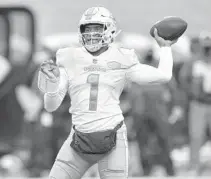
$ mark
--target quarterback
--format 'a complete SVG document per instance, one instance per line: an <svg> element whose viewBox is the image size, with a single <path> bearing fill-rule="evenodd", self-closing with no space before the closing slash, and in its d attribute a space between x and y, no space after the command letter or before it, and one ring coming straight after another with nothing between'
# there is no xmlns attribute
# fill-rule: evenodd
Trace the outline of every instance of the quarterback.
<svg viewBox="0 0 211 179"><path fill-rule="evenodd" d="M56 57L56 63L49 61L44 62L41 65L38 83L38 88L44 92L44 106L46 110L50 112L54 111L59 107L67 92L70 96L71 102L69 111L72 115L72 119L73 129L61 148L50 173L50 179L80 179L89 168L94 164L98 163L99 174L101 178L117 179L118 178L124 179L128 177L128 152L126 127L124 123L122 112L119 105L119 98L124 86L127 81L132 81L139 84L168 82L172 76L173 58L172 60L171 45L176 41L168 41L158 36L156 28L155 31L155 39L160 47L160 59L158 68L140 64L137 56L133 49L127 49L115 46L112 43L115 39L118 33L115 20L110 12L106 9L102 7L92 7L85 11L79 23L79 36L82 47L71 47L58 50Z"/></svg>

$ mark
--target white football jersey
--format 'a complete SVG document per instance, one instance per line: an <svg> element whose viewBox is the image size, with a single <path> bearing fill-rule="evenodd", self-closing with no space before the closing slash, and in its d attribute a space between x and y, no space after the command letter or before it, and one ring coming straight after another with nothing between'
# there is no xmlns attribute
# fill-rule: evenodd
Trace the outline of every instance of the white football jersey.
<svg viewBox="0 0 211 179"><path fill-rule="evenodd" d="M128 79L138 83L158 82L163 80L164 78L162 70L157 70L157 69L146 65L140 64L134 50L131 50L110 46L108 50L98 56L94 56L87 52L85 47L60 49L57 53L57 64L65 68L68 84L68 89L67 90L71 99L71 106L69 112L72 113L72 122L79 131L90 132L101 130L112 129L124 119L119 104L120 103L119 98L126 82ZM164 59L159 68L171 68L166 70L166 74L172 71L173 60L169 59ZM167 58L171 58L171 50L166 50ZM65 75L61 77L65 77ZM62 89L64 93L64 89Z"/></svg>
<svg viewBox="0 0 211 179"><path fill-rule="evenodd" d="M93 56L89 53L83 48L68 48L59 50L57 57L57 62L60 66L64 67L68 75L69 88L68 91L71 98L71 102L70 113L72 113L73 120L72 122L78 130L83 131L89 131L102 130L112 128L123 120L122 112L119 105L119 98L124 87L126 79L125 77L127 69L136 63L138 63L138 59L131 58L132 53L128 50L111 47L105 52L98 56Z"/></svg>

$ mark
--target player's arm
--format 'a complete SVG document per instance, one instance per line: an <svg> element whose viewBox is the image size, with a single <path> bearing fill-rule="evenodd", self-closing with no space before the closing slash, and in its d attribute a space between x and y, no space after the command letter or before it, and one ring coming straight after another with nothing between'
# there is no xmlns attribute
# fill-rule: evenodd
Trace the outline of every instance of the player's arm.
<svg viewBox="0 0 211 179"><path fill-rule="evenodd" d="M147 83L158 83L167 82L171 79L172 75L173 61L171 46L176 41L171 41L165 40L158 36L156 30L155 35L155 39L159 45L160 47L160 58L158 68L143 64L140 64L138 58L135 53L133 53L131 59L132 57L133 64L128 70L126 74L127 79L140 84Z"/></svg>
<svg viewBox="0 0 211 179"><path fill-rule="evenodd" d="M39 77L38 82L38 86L41 91L45 93L44 96L44 108L49 112L55 111L61 104L67 92L68 88L68 75L64 67L59 67L60 63L64 57L60 51L58 51L57 54L57 63L56 65L53 61L49 61L45 62L41 65Z"/></svg>
<svg viewBox="0 0 211 179"><path fill-rule="evenodd" d="M166 82L170 80L172 76L173 60L172 56L171 49L170 47L162 47L160 50L160 60L158 68L157 68L147 65L139 63L138 58L135 53L134 53L132 58L135 63L129 68L126 74L127 79L128 79L139 84L150 83L157 83Z"/></svg>
<svg viewBox="0 0 211 179"><path fill-rule="evenodd" d="M56 110L61 104L67 92L68 88L68 77L66 72L64 68L60 68L60 77L58 87L55 91L56 92L49 92L45 93L44 98L44 107L48 112L52 112Z"/></svg>

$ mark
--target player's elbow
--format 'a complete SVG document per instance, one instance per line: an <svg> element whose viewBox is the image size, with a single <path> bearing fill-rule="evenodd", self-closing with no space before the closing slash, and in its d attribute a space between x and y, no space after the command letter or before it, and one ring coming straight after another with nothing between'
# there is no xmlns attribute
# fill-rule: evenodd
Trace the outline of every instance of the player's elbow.
<svg viewBox="0 0 211 179"><path fill-rule="evenodd" d="M162 78L161 82L165 83L170 81L172 78L172 73L168 73L170 74L162 74Z"/></svg>
<svg viewBox="0 0 211 179"><path fill-rule="evenodd" d="M168 82L172 79L172 73L170 74L165 76L165 81Z"/></svg>
<svg viewBox="0 0 211 179"><path fill-rule="evenodd" d="M50 113L56 111L57 108L45 107L47 106L44 107L46 111Z"/></svg>
<svg viewBox="0 0 211 179"><path fill-rule="evenodd" d="M58 95L54 96L50 96L46 93L44 96L44 108L47 112L51 112L56 111L61 104L62 100Z"/></svg>
<svg viewBox="0 0 211 179"><path fill-rule="evenodd" d="M52 112L56 111L58 108L58 106L50 104L46 104L45 103L44 108L46 111L51 113Z"/></svg>

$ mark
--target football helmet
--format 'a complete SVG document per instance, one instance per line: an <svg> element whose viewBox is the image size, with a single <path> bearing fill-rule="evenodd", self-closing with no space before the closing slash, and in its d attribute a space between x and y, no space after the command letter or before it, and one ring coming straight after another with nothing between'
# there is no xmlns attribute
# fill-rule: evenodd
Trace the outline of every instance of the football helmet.
<svg viewBox="0 0 211 179"><path fill-rule="evenodd" d="M117 32L116 21L113 16L106 8L102 7L92 7L88 9L87 9L82 16L79 23L79 40L80 42L87 50L91 52L95 52L102 48L104 46L106 46L113 42L115 37L119 34ZM103 31L101 32L91 32L85 33L85 26L90 24L98 24L103 25ZM89 38L89 43L87 43L88 39L86 38Z"/></svg>

